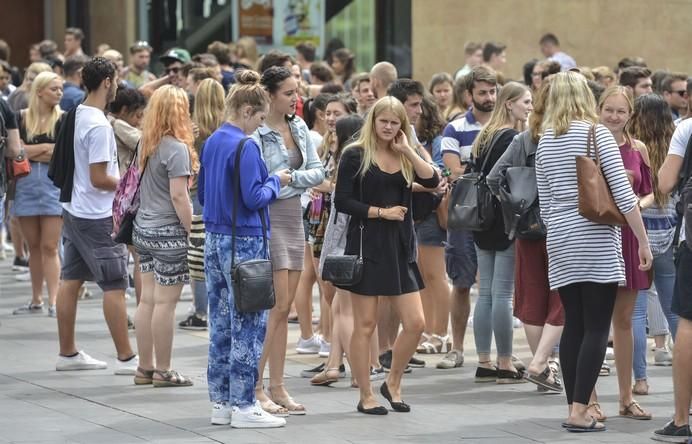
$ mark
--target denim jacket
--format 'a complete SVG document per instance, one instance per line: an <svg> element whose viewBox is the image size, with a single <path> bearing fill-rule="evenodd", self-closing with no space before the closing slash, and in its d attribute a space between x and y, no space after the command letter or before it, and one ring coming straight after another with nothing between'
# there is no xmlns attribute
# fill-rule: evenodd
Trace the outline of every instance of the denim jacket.
<svg viewBox="0 0 692 444"><path fill-rule="evenodd" d="M293 172L291 183L281 188L278 198L284 199L300 195L307 189L318 185L323 182L325 176L323 166L310 136L308 127L302 119L297 116L288 121L290 131L297 146L301 152L303 161L302 165ZM281 134L265 125L256 130L252 136L261 148L263 157L270 175L280 170L289 168L288 152Z"/></svg>

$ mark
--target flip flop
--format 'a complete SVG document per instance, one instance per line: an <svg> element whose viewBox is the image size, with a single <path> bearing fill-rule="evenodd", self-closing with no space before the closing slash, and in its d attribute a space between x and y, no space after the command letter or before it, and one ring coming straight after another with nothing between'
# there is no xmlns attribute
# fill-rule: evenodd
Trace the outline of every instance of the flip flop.
<svg viewBox="0 0 692 444"><path fill-rule="evenodd" d="M563 423L563 427L568 431L574 433L597 432L601 432L606 430L606 426L600 427L596 427L599 423L597 420L592 418L591 424L587 426L570 424L568 423Z"/></svg>

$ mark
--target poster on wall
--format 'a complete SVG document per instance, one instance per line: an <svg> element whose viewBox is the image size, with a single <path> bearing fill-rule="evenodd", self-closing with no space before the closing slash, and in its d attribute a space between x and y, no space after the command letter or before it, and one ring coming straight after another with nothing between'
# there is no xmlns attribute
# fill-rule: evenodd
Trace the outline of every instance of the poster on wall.
<svg viewBox="0 0 692 444"><path fill-rule="evenodd" d="M323 49L325 20L324 0L233 0L233 7L232 22L234 40L247 36L255 38L261 50L265 52L271 49L277 49L292 53L295 45L300 42L312 42L321 54Z"/></svg>

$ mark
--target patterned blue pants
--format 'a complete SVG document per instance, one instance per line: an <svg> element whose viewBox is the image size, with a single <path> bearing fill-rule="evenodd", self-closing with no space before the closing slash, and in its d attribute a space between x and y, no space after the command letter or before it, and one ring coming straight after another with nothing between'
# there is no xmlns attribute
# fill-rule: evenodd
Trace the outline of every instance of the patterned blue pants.
<svg viewBox="0 0 692 444"><path fill-rule="evenodd" d="M232 406L245 407L255 403L255 387L258 377L258 365L263 349L268 313L264 311L255 313L240 313L235 310L230 274L231 262L231 236L207 232L205 242L205 267L209 309L208 317L209 328L208 389L211 402L229 402ZM265 258L262 237L240 237L236 236L236 262L257 258Z"/></svg>

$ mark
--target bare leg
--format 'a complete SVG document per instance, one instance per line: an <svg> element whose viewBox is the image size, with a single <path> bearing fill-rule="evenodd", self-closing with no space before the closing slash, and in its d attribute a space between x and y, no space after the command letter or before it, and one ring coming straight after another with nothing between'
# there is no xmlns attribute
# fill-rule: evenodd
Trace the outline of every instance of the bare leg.
<svg viewBox="0 0 692 444"><path fill-rule="evenodd" d="M137 307L135 315L136 333L137 346L139 357L140 367L148 370L157 368L154 359L154 343L152 331L152 317L154 309L154 277L153 272L141 273L142 290L140 302Z"/></svg>
<svg viewBox="0 0 692 444"><path fill-rule="evenodd" d="M561 337L563 329L563 326L556 326L549 324L545 324L543 331L533 358L528 367L528 371L533 374L536 375L544 371L553 352L555 346L559 341Z"/></svg>
<svg viewBox="0 0 692 444"><path fill-rule="evenodd" d="M538 347L541 337L543 333L544 326L533 325L525 323L523 324L524 328L526 337L531 351L534 356Z"/></svg>
<svg viewBox="0 0 692 444"><path fill-rule="evenodd" d="M351 298L354 320L353 334L350 343L350 362L352 372L358 384L360 393L360 401L365 409L373 408L380 405L373 395L370 379L370 373L369 366L370 362L369 355L370 340L377 324L377 315L378 297L370 296L365 296L351 293Z"/></svg>
<svg viewBox="0 0 692 444"><path fill-rule="evenodd" d="M305 245L303 271L301 274L295 296L295 308L297 313L302 339L308 339L313 336L312 317L312 295L313 287L316 281L316 275L312 263L312 249L306 241Z"/></svg>
<svg viewBox="0 0 692 444"><path fill-rule="evenodd" d="M675 424L679 426L689 423L689 412L692 395L692 372L689 371L692 366L692 321L691 321L680 316L675 343L675 351L673 363L673 372L675 403Z"/></svg>
<svg viewBox="0 0 692 444"><path fill-rule="evenodd" d="M470 312L470 288L463 288L453 287L451 299L451 323L453 338L453 349L463 351L464 349L464 340Z"/></svg>
<svg viewBox="0 0 692 444"><path fill-rule="evenodd" d="M25 240L20 227L20 223L17 217L11 216L9 219L9 227L12 239L12 241L16 257L21 258L26 258L28 252L27 251L25 243Z"/></svg>
<svg viewBox="0 0 692 444"><path fill-rule="evenodd" d="M426 331L437 335L443 337L447 335L449 321L450 307L450 289L446 279L444 247L422 246L419 248L421 263L425 263L425 268L422 272L426 288L429 294L429 298L432 303L432 327L430 331L428 328L428 319L426 313ZM425 314L425 305L423 308Z"/></svg>
<svg viewBox="0 0 692 444"><path fill-rule="evenodd" d="M44 279L43 268L43 263L41 245L41 225L39 216L33 216L29 217L18 217L18 224L29 248L29 266L32 290L32 304L42 304L43 283Z"/></svg>
<svg viewBox="0 0 692 444"><path fill-rule="evenodd" d="M393 351L391 370L387 378L387 382L393 401L401 401L401 379L406 366L415 352L418 340L424 328L425 322L423 315L423 311L419 293L415 292L398 296L392 299L392 303L398 314L402 322L403 327L394 344Z"/></svg>
<svg viewBox="0 0 692 444"><path fill-rule="evenodd" d="M637 294L637 290L629 290L619 287L616 299L613 315L612 323L616 366L621 407L627 407L632 401L633 344L632 317Z"/></svg>
<svg viewBox="0 0 692 444"><path fill-rule="evenodd" d="M60 279L60 260L58 252L58 245L60 241L62 226L62 218L57 216L43 216L40 218L41 230L41 251L43 275L47 287L49 298L49 305L56 305L58 288Z"/></svg>
<svg viewBox="0 0 692 444"><path fill-rule="evenodd" d="M134 354L131 348L128 333L125 293L124 289L118 290L105 291L103 297L103 308L104 316L116 349L118 359L123 360L129 359Z"/></svg>
<svg viewBox="0 0 692 444"><path fill-rule="evenodd" d="M58 330L60 347L59 353L64 356L70 356L78 352L75 341L75 324L77 308L78 291L84 281L72 280L67 281L63 280L59 286L56 309L57 309Z"/></svg>
<svg viewBox="0 0 692 444"><path fill-rule="evenodd" d="M179 284L170 286L164 286L154 281L154 306L151 321L151 328L156 359L156 369L165 371L171 369L171 359L175 320L175 309L182 290L183 284Z"/></svg>

